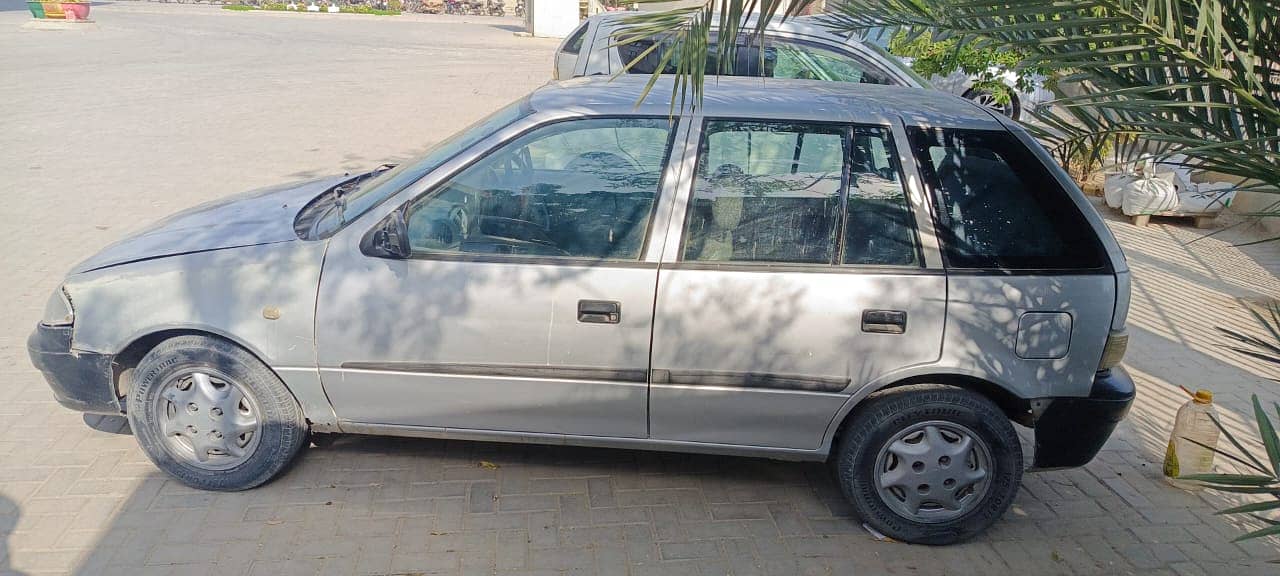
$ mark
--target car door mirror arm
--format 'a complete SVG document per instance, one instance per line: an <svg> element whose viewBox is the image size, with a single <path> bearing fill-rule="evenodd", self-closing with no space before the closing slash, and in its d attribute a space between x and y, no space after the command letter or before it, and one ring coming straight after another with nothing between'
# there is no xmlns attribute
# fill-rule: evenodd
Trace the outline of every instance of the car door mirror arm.
<svg viewBox="0 0 1280 576"><path fill-rule="evenodd" d="M365 234L361 242L361 252L368 256L395 259L403 259L408 257L410 253L407 231L403 210L396 210L383 219L379 224Z"/></svg>

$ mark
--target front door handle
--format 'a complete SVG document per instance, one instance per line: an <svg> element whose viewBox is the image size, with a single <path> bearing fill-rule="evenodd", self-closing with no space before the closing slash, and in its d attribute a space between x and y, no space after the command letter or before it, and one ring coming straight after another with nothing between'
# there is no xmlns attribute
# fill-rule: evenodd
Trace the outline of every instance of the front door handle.
<svg viewBox="0 0 1280 576"><path fill-rule="evenodd" d="M906 331L907 319L907 312L899 310L864 310L862 314L862 323L861 328L863 332L891 334L902 334Z"/></svg>
<svg viewBox="0 0 1280 576"><path fill-rule="evenodd" d="M578 322L585 323L618 324L620 321L620 302L615 301L593 300L579 300L578 305Z"/></svg>

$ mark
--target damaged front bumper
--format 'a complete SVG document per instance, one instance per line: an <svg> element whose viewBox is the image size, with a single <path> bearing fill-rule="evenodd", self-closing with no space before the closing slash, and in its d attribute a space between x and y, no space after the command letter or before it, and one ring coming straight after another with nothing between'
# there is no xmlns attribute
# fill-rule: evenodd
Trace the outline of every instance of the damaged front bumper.
<svg viewBox="0 0 1280 576"><path fill-rule="evenodd" d="M72 350L72 326L51 326L40 323L28 339L28 352L33 365L42 372L59 403L66 407L79 411L102 414L120 414L122 410L114 390L112 360L110 355L85 352Z"/></svg>
<svg viewBox="0 0 1280 576"><path fill-rule="evenodd" d="M1096 374L1089 397L1074 397L1055 398L1035 422L1035 436L1034 469L1051 469L1083 466L1093 459L1111 435L1117 425L1126 415L1136 395L1136 390L1132 379L1122 367L1118 366Z"/></svg>

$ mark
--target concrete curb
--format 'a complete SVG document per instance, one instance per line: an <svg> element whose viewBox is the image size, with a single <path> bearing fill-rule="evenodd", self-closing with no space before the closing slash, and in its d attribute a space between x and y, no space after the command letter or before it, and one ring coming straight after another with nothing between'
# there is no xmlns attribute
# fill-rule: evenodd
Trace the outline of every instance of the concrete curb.
<svg viewBox="0 0 1280 576"><path fill-rule="evenodd" d="M26 21L21 27L29 30L52 31L70 30L83 31L96 31L98 27L96 22L92 20L74 20L32 19Z"/></svg>

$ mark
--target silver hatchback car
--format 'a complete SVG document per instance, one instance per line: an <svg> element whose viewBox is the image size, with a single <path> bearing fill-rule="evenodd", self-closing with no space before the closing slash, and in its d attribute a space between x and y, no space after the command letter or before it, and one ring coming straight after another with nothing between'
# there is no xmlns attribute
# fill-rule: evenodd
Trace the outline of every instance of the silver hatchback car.
<svg viewBox="0 0 1280 576"><path fill-rule="evenodd" d="M840 486L866 522L893 538L922 543L951 543L981 531L1011 506L1025 465L1014 423L1035 428L1035 468L1078 466L1090 461L1129 409L1135 387L1118 363L1124 351L1129 274L1117 243L1081 193L1026 131L968 101L928 90L840 83L727 78L708 85L704 107L675 114L659 96L636 105L645 77L554 82L473 125L411 163L250 193L179 213L80 262L55 292L29 343L30 355L64 405L87 412L126 414L139 443L156 465L189 485L212 490L250 489L278 475L315 434L355 433L704 452L831 462Z"/></svg>

